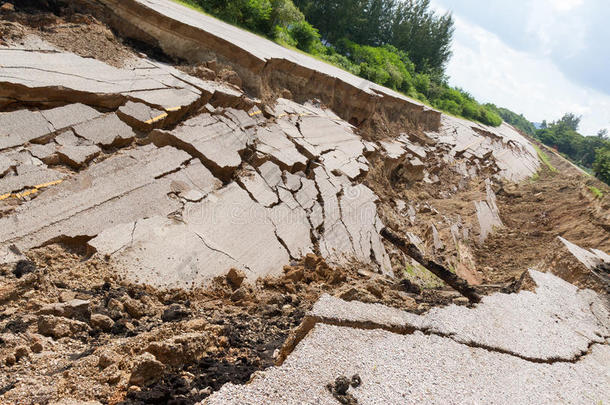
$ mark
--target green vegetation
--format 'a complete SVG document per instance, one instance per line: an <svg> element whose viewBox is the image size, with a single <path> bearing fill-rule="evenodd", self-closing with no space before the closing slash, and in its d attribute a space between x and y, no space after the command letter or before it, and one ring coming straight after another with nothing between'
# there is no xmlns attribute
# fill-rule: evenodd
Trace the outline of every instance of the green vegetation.
<svg viewBox="0 0 610 405"><path fill-rule="evenodd" d="M404 270L404 274L405 278L414 283L419 285L425 289L431 289L440 288L445 285L442 280L419 264L415 265L407 264Z"/></svg>
<svg viewBox="0 0 610 405"><path fill-rule="evenodd" d="M548 124L544 121L542 128L536 131L535 137L545 144L555 149L570 160L586 169L592 170L596 177L610 185L610 141L605 130L600 131L596 136L583 136L577 132L580 121L580 117L568 112L560 120Z"/></svg>
<svg viewBox="0 0 610 405"><path fill-rule="evenodd" d="M496 111L479 103L468 93L460 89L450 87L444 71L451 54L450 48L453 32L453 20L451 14L439 16L429 9L429 0L328 0L324 1L294 0L178 0L221 19L272 39L284 46L298 49L364 78L393 89L448 113L494 126L500 126L502 119Z"/></svg>
<svg viewBox="0 0 610 405"><path fill-rule="evenodd" d="M595 198L602 199L604 196L604 192L599 189L593 186L589 186L589 189L591 192L595 197Z"/></svg>
<svg viewBox="0 0 610 405"><path fill-rule="evenodd" d="M580 118L568 113L561 119L550 124L543 123L543 128L538 130L523 116L493 104L480 105L467 91L449 86L445 68L451 56L450 48L454 29L452 14L437 15L430 8L430 0L175 0L274 40L284 46L298 49L352 73L410 96L447 113L499 127L503 120L529 135L534 136L586 170L591 171L601 180L610 184L610 141L602 130L597 136L582 136L577 131ZM546 155L539 150L540 159L551 171L555 171Z"/></svg>
<svg viewBox="0 0 610 405"><path fill-rule="evenodd" d="M533 144L533 145L537 152L539 160L552 172L556 172L558 171L552 164L547 154L540 149L536 144Z"/></svg>
<svg viewBox="0 0 610 405"><path fill-rule="evenodd" d="M494 104L484 104L487 108L493 111L501 117L504 121L518 129L524 133L528 135L534 136L536 131L535 126L521 114L517 114L505 108L495 106Z"/></svg>

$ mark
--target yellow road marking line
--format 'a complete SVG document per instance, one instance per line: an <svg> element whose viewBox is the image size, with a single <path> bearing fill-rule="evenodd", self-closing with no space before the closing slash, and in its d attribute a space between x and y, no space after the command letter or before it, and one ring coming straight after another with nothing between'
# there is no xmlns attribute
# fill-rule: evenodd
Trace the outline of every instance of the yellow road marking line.
<svg viewBox="0 0 610 405"><path fill-rule="evenodd" d="M153 118L146 121L145 122L145 123L150 124L154 123L167 117L168 115L167 113L163 113L158 116Z"/></svg>
<svg viewBox="0 0 610 405"><path fill-rule="evenodd" d="M171 112L177 111L181 109L183 107L178 106L178 107L167 108L164 110Z"/></svg>
<svg viewBox="0 0 610 405"><path fill-rule="evenodd" d="M250 117L257 115L262 114L262 111L258 110L254 112L249 114Z"/></svg>
<svg viewBox="0 0 610 405"><path fill-rule="evenodd" d="M7 193L0 196L0 201L13 197L14 198L22 198L29 195L34 194L40 191L40 189L49 187L55 185L60 184L64 180L58 180L40 184L35 186L31 189L20 193Z"/></svg>

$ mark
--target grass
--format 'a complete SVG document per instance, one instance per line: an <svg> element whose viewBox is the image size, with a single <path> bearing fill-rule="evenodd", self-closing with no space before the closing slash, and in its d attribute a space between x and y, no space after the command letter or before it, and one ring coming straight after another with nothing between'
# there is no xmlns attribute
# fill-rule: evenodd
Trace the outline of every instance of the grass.
<svg viewBox="0 0 610 405"><path fill-rule="evenodd" d="M431 289L440 288L445 285L443 281L432 273L419 264L414 266L410 264L407 264L404 270L405 277L410 281L421 286L422 288L427 289Z"/></svg>
<svg viewBox="0 0 610 405"><path fill-rule="evenodd" d="M558 171L551 163L549 158L547 154L540 149L535 143L532 143L532 144L536 151L538 155L539 160L553 173L557 173Z"/></svg>
<svg viewBox="0 0 610 405"><path fill-rule="evenodd" d="M589 189L596 199L603 199L604 195L604 192L596 187L592 186L589 186Z"/></svg>

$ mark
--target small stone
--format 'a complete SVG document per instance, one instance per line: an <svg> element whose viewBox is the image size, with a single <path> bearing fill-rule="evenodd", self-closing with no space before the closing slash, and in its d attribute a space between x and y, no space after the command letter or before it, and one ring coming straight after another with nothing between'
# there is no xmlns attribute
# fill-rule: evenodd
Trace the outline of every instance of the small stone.
<svg viewBox="0 0 610 405"><path fill-rule="evenodd" d="M293 99L293 95L292 94L289 90L284 88L281 92L281 97L285 99L291 100Z"/></svg>
<svg viewBox="0 0 610 405"><path fill-rule="evenodd" d="M229 69L223 69L219 74L220 79L225 82L229 83L238 87L242 87L242 81L238 74L234 71Z"/></svg>
<svg viewBox="0 0 610 405"><path fill-rule="evenodd" d="M352 376L351 381L351 385L354 389L355 388L359 387L362 383L361 377L357 374L356 374Z"/></svg>
<svg viewBox="0 0 610 405"><path fill-rule="evenodd" d="M216 76L216 74L213 70L208 68L201 65L197 67L196 66L194 73L195 76L205 80L209 80L211 81L215 80Z"/></svg>
<svg viewBox="0 0 610 405"><path fill-rule="evenodd" d="M99 358L98 365L102 370L114 364L118 363L121 359L120 355L113 351L108 349L104 349L98 353Z"/></svg>
<svg viewBox="0 0 610 405"><path fill-rule="evenodd" d="M7 3L2 4L2 6L0 6L0 10L4 11L5 12L13 12L15 9L14 5L11 3L5 2Z"/></svg>
<svg viewBox="0 0 610 405"><path fill-rule="evenodd" d="M26 274L35 272L36 270L36 265L32 262L28 260L19 260L16 264L14 268L13 273L14 274L16 278L20 278Z"/></svg>
<svg viewBox="0 0 610 405"><path fill-rule="evenodd" d="M121 303L118 299L114 298L113 298L108 301L108 302L107 306L108 310L113 311L122 312L125 310L124 307L123 303Z"/></svg>
<svg viewBox="0 0 610 405"><path fill-rule="evenodd" d="M129 380L129 384L141 387L148 385L160 379L165 371L165 367L162 362L157 361L153 355L149 353L145 353L135 358L135 365L133 369Z"/></svg>
<svg viewBox="0 0 610 405"><path fill-rule="evenodd" d="M350 381L347 377L343 376L339 376L335 381L334 386L334 390L337 394L341 395L345 395L347 392L350 386Z"/></svg>
<svg viewBox="0 0 610 405"><path fill-rule="evenodd" d="M231 268L227 274L226 277L227 281L233 289L234 290L236 290L241 287L242 284L245 278L245 274L242 270L234 269L236 268Z"/></svg>
<svg viewBox="0 0 610 405"><path fill-rule="evenodd" d="M76 297L76 293L72 291L62 291L59 296L59 301L62 303L68 302L75 299Z"/></svg>
<svg viewBox="0 0 610 405"><path fill-rule="evenodd" d="M146 310L144 306L140 301L130 298L126 298L123 303L126 312L133 318L138 319L142 317L146 314Z"/></svg>
<svg viewBox="0 0 610 405"><path fill-rule="evenodd" d="M467 305L471 302L465 297L457 297L453 299L453 303L457 305Z"/></svg>
<svg viewBox="0 0 610 405"><path fill-rule="evenodd" d="M9 367L13 366L16 362L16 359L14 355L12 354L10 354L6 356L4 360L4 364L8 367Z"/></svg>
<svg viewBox="0 0 610 405"><path fill-rule="evenodd" d="M219 69L217 61L215 59L207 62L206 63L207 68L215 72L218 72Z"/></svg>
<svg viewBox="0 0 610 405"><path fill-rule="evenodd" d="M232 301L237 302L243 300L247 295L247 290L243 287L241 287L234 291L230 298L231 298Z"/></svg>
<svg viewBox="0 0 610 405"><path fill-rule="evenodd" d="M180 304L174 303L164 310L163 315L162 313L161 319L165 322L177 321L185 318L191 315L190 311Z"/></svg>
<svg viewBox="0 0 610 405"><path fill-rule="evenodd" d="M58 339L64 337L72 336L76 334L89 331L90 329L86 323L61 317L50 315L44 315L39 317L38 322L38 332L43 335L52 337Z"/></svg>
<svg viewBox="0 0 610 405"><path fill-rule="evenodd" d="M37 340L30 345L30 350L34 353L38 353L42 352L44 348L42 342L39 340Z"/></svg>
<svg viewBox="0 0 610 405"><path fill-rule="evenodd" d="M92 314L90 321L90 325L95 329L107 332L111 330L113 325L114 325L114 321L109 317L105 315L101 314Z"/></svg>
<svg viewBox="0 0 610 405"><path fill-rule="evenodd" d="M88 322L91 316L90 305L90 301L86 300L74 299L68 302L62 303L47 304L39 310L39 314L46 315L52 315L75 319L85 322Z"/></svg>
<svg viewBox="0 0 610 405"><path fill-rule="evenodd" d="M23 358L29 357L30 352L28 348L24 346L19 346L21 347L17 347L15 351L15 358L18 362L21 358Z"/></svg>

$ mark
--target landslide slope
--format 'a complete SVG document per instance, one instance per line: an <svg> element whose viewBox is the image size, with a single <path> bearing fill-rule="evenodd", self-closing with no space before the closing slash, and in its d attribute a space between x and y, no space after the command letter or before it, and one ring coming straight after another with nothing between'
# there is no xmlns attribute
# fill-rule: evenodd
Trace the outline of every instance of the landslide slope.
<svg viewBox="0 0 610 405"><path fill-rule="evenodd" d="M594 181L572 171L555 172L542 165L531 142L506 123L495 129L441 114L410 99L168 1L96 1L52 2L51 9L28 1L0 14L0 254L3 265L0 277L0 368L0 400L12 403L47 403L67 398L114 403L198 402L228 382L242 384L279 358L281 346L323 291L350 301L381 303L423 314L432 306L464 300L379 236L383 227L391 228L484 292L534 287L519 281L528 267L555 272L567 280L603 291L597 274L574 257L557 236L602 253L608 251L608 198L596 199L588 189Z"/></svg>

